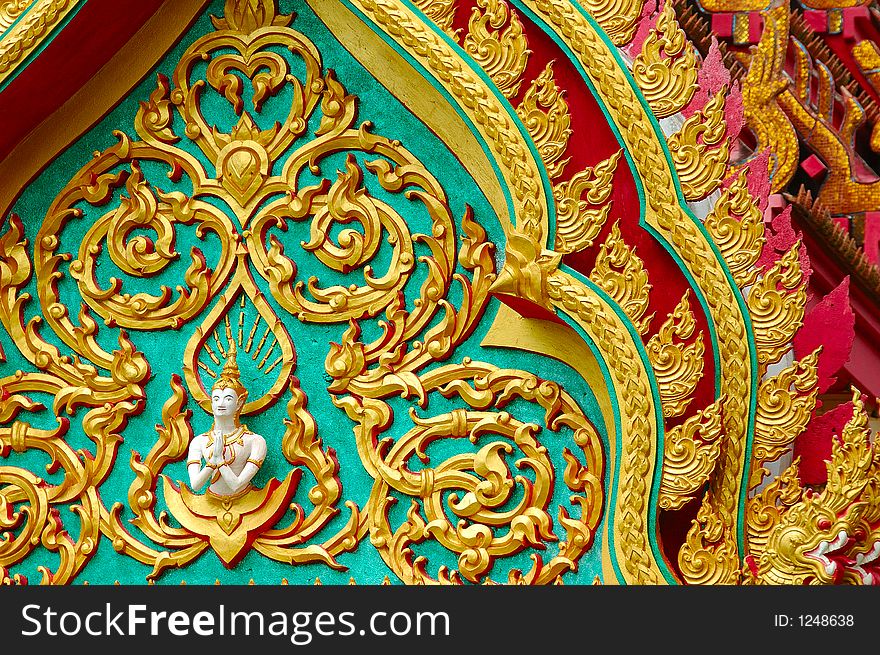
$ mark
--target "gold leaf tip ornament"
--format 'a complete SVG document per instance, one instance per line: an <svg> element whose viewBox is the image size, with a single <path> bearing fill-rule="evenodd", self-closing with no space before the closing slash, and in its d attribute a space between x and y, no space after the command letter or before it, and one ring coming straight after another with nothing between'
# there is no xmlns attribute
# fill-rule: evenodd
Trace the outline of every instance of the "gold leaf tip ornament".
<svg viewBox="0 0 880 655"><path fill-rule="evenodd" d="M241 374L237 362L237 354L235 342L229 344L228 355L220 376L213 388L222 388L218 386L224 379L240 383Z"/></svg>
<svg viewBox="0 0 880 655"><path fill-rule="evenodd" d="M676 20L674 10L670 2L666 2L664 7L657 19L656 26L648 35L639 54L633 62L632 72L635 80L658 119L678 113L689 103L697 89L698 70L695 50Z"/></svg>

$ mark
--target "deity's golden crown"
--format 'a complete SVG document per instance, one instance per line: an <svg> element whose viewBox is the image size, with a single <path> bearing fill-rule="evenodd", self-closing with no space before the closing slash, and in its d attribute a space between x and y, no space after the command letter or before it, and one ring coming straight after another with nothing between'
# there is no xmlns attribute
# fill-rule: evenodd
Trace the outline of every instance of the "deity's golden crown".
<svg viewBox="0 0 880 655"><path fill-rule="evenodd" d="M237 363L237 353L235 343L230 343L227 353L227 358L223 368L212 388L214 389L227 387L234 388L240 392L244 390L244 386L241 382L241 375Z"/></svg>

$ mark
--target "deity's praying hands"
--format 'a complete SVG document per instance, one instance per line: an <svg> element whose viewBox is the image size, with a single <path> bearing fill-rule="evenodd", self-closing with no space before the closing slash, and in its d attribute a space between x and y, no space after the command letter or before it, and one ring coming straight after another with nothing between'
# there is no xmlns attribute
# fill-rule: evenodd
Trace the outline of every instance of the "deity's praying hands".
<svg viewBox="0 0 880 655"><path fill-rule="evenodd" d="M247 426L240 423L239 417L247 398L247 391L241 383L239 371L236 364L236 352L233 344L229 352L227 362L212 389L211 399L214 422L211 430L194 438L190 445L188 459L188 473L192 488L197 491L209 483L207 493L219 496L233 496L250 489L250 482L261 466L266 456L266 444L263 437L248 431Z"/></svg>

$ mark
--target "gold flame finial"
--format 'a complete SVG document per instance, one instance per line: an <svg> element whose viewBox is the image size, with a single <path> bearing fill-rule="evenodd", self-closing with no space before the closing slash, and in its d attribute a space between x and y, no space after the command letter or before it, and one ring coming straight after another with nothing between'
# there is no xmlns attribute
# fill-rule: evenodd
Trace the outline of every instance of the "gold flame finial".
<svg viewBox="0 0 880 655"><path fill-rule="evenodd" d="M221 373L221 379L226 378L240 380L240 371L237 364L237 353L235 344L233 341L229 346L227 353L227 359Z"/></svg>

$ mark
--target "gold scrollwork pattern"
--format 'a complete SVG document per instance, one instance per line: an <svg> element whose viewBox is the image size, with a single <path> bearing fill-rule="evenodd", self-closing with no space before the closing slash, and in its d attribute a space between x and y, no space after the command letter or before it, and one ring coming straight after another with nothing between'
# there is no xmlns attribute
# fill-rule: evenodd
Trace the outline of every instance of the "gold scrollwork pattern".
<svg viewBox="0 0 880 655"><path fill-rule="evenodd" d="M96 154L52 201L29 254L21 221L13 216L0 239L0 317L20 352L41 372L0 380L3 403L0 452L43 449L66 471L63 483L53 486L31 474L2 473L4 508L30 502L34 512L3 512L17 536L2 552L3 574L39 543L62 558L57 571L43 573L46 582L70 582L83 567L103 534L116 551L151 567L150 581L213 550L231 567L250 549L286 564L317 562L342 570L337 557L356 548L367 534L404 581L428 581L425 565L408 559L411 548L431 538L459 557L459 572L437 572L437 580L491 581L493 561L558 541L558 554L526 571L512 570L509 583L558 582L592 545L603 510L604 455L598 434L573 398L555 381L471 361L431 369L468 338L482 317L497 277L493 245L469 209L456 221L439 181L398 141L372 132L370 123L355 124L358 102L331 70L324 70L319 49L267 0L252 4L228 0L225 14L184 52L171 75L161 75L134 118L136 138L117 131L115 144ZM251 359L266 387L241 410L247 416L286 402L281 449L288 474L261 490L260 502L275 491L293 514L280 524L277 504L249 509L192 495L164 472L183 460L193 436L191 401L209 409L207 387L232 349ZM365 466L377 482L362 507L344 498L336 453L324 445L298 379L295 343L277 307L301 322L346 326L338 343L332 343L324 366L332 399L355 420L358 447ZM144 453L132 450L130 466L134 474L126 501L104 506L96 492L110 472L127 420L142 412L151 366L128 333L190 330L181 376L173 375L154 444ZM52 394L56 413L86 405L83 427L97 451L83 462L64 441L68 423L49 431L33 428L21 416L45 408L28 396L36 392ZM547 118L545 157L561 155L568 140L567 111L548 67L522 103ZM373 437L389 426L392 398L408 398L425 409L431 396L454 398L468 406L436 417L412 411L413 430L393 443ZM561 481L572 495L571 506L550 514L556 471L537 435L571 434ZM431 468L410 469L431 442L458 435L491 443L472 454L457 455ZM520 193L516 237L534 248L541 238L540 194ZM301 275L305 267L284 236L301 222L309 232L300 249L345 282L323 285L317 275ZM388 507L396 493L422 502L403 531L391 531ZM516 159L525 146L499 131L510 176L523 191L530 185ZM207 93L214 93L236 116L228 130L211 124L201 105ZM77 499L81 526L76 536L68 536L53 505ZM284 91L293 99L284 119L266 127L260 110ZM419 207L429 219L426 233L415 232L398 209L402 200ZM32 298L23 290L33 277L43 318L23 324L23 308ZM501 408L532 404L546 415L542 427ZM604 203L609 193L588 182L580 188L591 203ZM505 125L505 114L480 109L480 121L491 128ZM39 335L44 324L75 356L64 355ZM323 179L321 164L333 156L344 163L334 179ZM294 487L306 475L312 482L304 503L291 501ZM163 191L148 174L164 168L173 190ZM302 62L298 75L276 48L279 43ZM118 332L119 349L107 352L103 330ZM349 519L328 534L344 501ZM83 236L72 247L66 233L77 225ZM362 324L382 316L380 334ZM517 448L516 476L505 460ZM519 493L517 510L499 508ZM79 308L68 301L72 289L82 298ZM549 258L545 273L554 269L559 258ZM466 529L446 512L472 523Z"/></svg>
<svg viewBox="0 0 880 655"><path fill-rule="evenodd" d="M791 346L791 340L802 324L806 302L806 292L799 260L800 240L770 267L750 289L747 301L753 324L759 364L763 366L776 362Z"/></svg>
<svg viewBox="0 0 880 655"><path fill-rule="evenodd" d="M487 582L494 560L516 554L529 546L544 549L545 542L557 541L548 505L553 492L556 472L546 450L537 437L542 428L534 423L521 421L504 408L517 397L538 404L544 411L547 434L566 428L573 430L573 441L578 447L579 456L566 447L563 480L578 511L574 516L561 506L557 517L567 536L558 546L558 553L546 562L536 553L530 571L510 570L509 583L547 584L574 567L592 543L602 508L603 453L597 433L570 396L556 384L521 371L498 368L465 359L462 364L442 367L420 376L419 385L406 391L425 396L435 393L464 400L469 409L455 409L446 414L422 418L414 408L410 412L414 427L396 440L380 438L391 422L391 412L383 397L400 392L390 386L384 394L371 398L346 397L337 401L358 424L355 431L359 452L376 480L370 500L370 538L392 570L405 582L413 584L461 583L459 574L472 582ZM458 572L441 567L434 575L427 571L427 558L414 555L413 547L432 537L458 557ZM467 439L480 448L476 452L459 454L429 467L429 447L434 440ZM407 521L393 529L388 509L397 500L392 493L411 498ZM513 477L507 456L516 456L515 467L524 472ZM518 497L518 502L501 509Z"/></svg>
<svg viewBox="0 0 880 655"><path fill-rule="evenodd" d="M549 178L554 179L561 175L570 158L563 158L571 135L569 109L561 91L554 81L551 61L539 76L532 81L517 108L517 112L528 130L545 165Z"/></svg>
<svg viewBox="0 0 880 655"><path fill-rule="evenodd" d="M705 198L719 187L727 169L729 152L724 111L726 87L722 87L708 103L705 107L686 120L680 129L668 139L669 148L686 199L693 201Z"/></svg>
<svg viewBox="0 0 880 655"><path fill-rule="evenodd" d="M443 185L405 144L360 117L360 100L272 0L228 0L212 31L193 42L136 112L134 136L121 132L62 188L30 242L20 217L10 216L0 232L0 319L14 348L35 370L0 378L0 457L39 452L53 462L45 478L14 466L0 466L0 577L4 583L28 581L12 568L40 547L56 555L57 566L39 569L45 584L74 581L105 536L116 551L151 567L150 581L213 550L230 569L250 550L287 565L314 563L345 571L344 556L369 542L400 581L412 584L561 584L603 531L603 567L607 578L610 551L625 583L659 583L674 578L655 545L657 511L696 510L695 519L676 558L685 583L869 582L880 549L876 447L871 448L861 401L833 452L828 484L820 494L802 488L791 468L741 506L745 485L754 490L809 421L817 399L818 351L769 377L766 369L784 356L803 321L806 297L797 244L771 263L758 265L765 242L762 213L750 194L744 169L722 187L728 163L724 86L664 144L655 120L676 114L691 101L697 86L697 55L666 3L627 76L614 48L632 40L643 3L625 0L524 0L580 62L619 135L622 150L563 179L580 138L552 61L542 61L533 80L524 76L531 57L522 15L503 0L477 0L465 33L452 29L456 2L419 0L417 12L397 0L353 0L364 17L416 60L474 125L510 194L511 215L499 217L506 239L501 253L470 205L454 212ZM192 408L210 409L209 386L231 351L245 357L264 387L241 410L245 416L272 410L279 419L281 479L271 478L252 508L196 497L173 479L193 438ZM558 380L465 355L460 350L484 319L493 295L550 316L561 332L585 335L606 378L611 409L597 399L609 430L607 447L578 400ZM150 331L188 334L180 375L173 375L152 446L132 451L127 501L105 505L99 492L112 470L128 421L145 411L152 365L134 333ZM299 377L296 339L299 322L333 334L321 372L340 419L349 418L370 495L357 503L344 492L337 453L326 445ZM623 154L642 196L643 223L683 267L692 285L654 333L648 248L627 245L618 218L605 232L616 174ZM562 256L597 247L589 280L567 271ZM719 197L701 228L680 199L703 200L717 190ZM225 128L214 124L204 102L208 94L234 117ZM752 59L753 78L778 54L765 39ZM717 382L712 396L696 390L713 355ZM75 451L68 439L75 419L94 447ZM738 518L745 511L747 552L739 551ZM44 410L54 411L58 425L47 427L35 419ZM530 567L504 565L530 553ZM25 321L25 309L35 306L42 316ZM463 46L455 49L427 20ZM805 63L794 92L803 94ZM768 103L783 91L767 87ZM294 500L299 482L311 485Z"/></svg>
<svg viewBox="0 0 880 655"><path fill-rule="evenodd" d="M645 316L649 303L650 285L647 272L642 261L624 241L619 230L619 223L615 223L606 240L602 245L594 267L589 278L603 289L616 301L642 334L646 333L654 314Z"/></svg>
<svg viewBox="0 0 880 655"><path fill-rule="evenodd" d="M452 95L474 121L479 131L498 154L497 161L507 184L513 192L515 211L508 224L505 229L515 228L535 243L542 243L547 237L549 220L548 199L544 197L538 162L532 157L524 137L516 130L516 121L487 87L477 73L448 46L421 18L393 0L355 0L355 5L362 11L382 30L402 44ZM495 12L500 12L503 5L505 17L509 12L502 0L487 0ZM497 52L496 41L490 38L489 52ZM511 60L519 62L519 55L514 55ZM516 84L520 79L522 74L516 74ZM513 75L505 74L505 78L513 79Z"/></svg>
<svg viewBox="0 0 880 655"><path fill-rule="evenodd" d="M763 381L760 388L752 460L750 487L756 487L769 472L762 464L777 459L806 427L815 408L818 391L817 385L819 349L773 376Z"/></svg>
<svg viewBox="0 0 880 655"><path fill-rule="evenodd" d="M618 128L646 190L646 221L668 241L693 276L697 278L718 336L721 389L729 410L723 413L724 432L721 458L709 482L709 491L703 502L705 506L679 556L686 581L711 580L734 581L739 575L736 535L736 523L743 472L747 465L745 458L749 410L753 394L746 319L740 307L739 290L731 284L710 243L678 203L675 181L663 149L651 130L652 123L625 74L619 68L610 46L573 4L562 0L526 0L526 5L549 24L580 61ZM702 518L708 515L714 517L711 526Z"/></svg>
<svg viewBox="0 0 880 655"><path fill-rule="evenodd" d="M617 152L593 167L588 167L576 173L568 180L557 183L553 189L553 195L556 202L557 218L555 242L555 251L565 253L575 252L591 247L605 224L612 205L609 199L613 190L612 182L622 151Z"/></svg>
<svg viewBox="0 0 880 655"><path fill-rule="evenodd" d="M591 15L616 46L623 46L630 42L635 34L644 3L642 0L579 0L579 4Z"/></svg>
<svg viewBox="0 0 880 655"><path fill-rule="evenodd" d="M704 349L702 333L698 333L691 343L686 343L695 333L695 320L689 306L689 291L683 297L656 334L651 337L646 346L649 358L656 377L665 417L670 418L682 415L690 402L692 393L703 373Z"/></svg>
<svg viewBox="0 0 880 655"><path fill-rule="evenodd" d="M157 92L142 112L139 124L162 152L177 151L177 138L169 129L168 99L187 121L187 136L217 165L219 181L199 176L199 189L232 198L238 221L246 230L240 238L233 225L224 226L233 239L222 250L235 256L237 269L228 290L197 332L188 353L198 352L224 320L227 340L237 340L227 313L239 297L248 299L262 315L280 351L278 381L263 399L271 401L290 391L282 451L289 464L309 471L317 484L309 493L312 509L299 508L291 524L258 532L251 546L266 556L289 563L320 561L339 569L335 556L356 546L367 527L357 507L350 502L351 518L343 529L324 542L308 544L338 512L341 491L335 455L323 447L297 381L290 376L294 348L246 272L248 263L265 279L276 303L303 322L352 322L338 351L332 349L327 372L334 381L329 389L337 393L395 388L389 378L409 379L413 370L441 358L468 333L486 301L492 266L477 246L459 253L463 267L476 272L475 285L454 271L455 227L441 186L399 142L371 134L365 124L353 129L356 102L330 72L322 73L319 55L311 43L285 26L291 19L268 12L256 15L231 13L216 22L218 31L196 43L177 68L173 90L161 80ZM135 526L167 550L161 554L139 543L122 525L118 504L104 519L118 549L154 566L152 578L170 566L182 566L216 541L187 527L173 528L155 518L157 471L182 457L192 434L185 420L185 392L179 382L172 382L174 395L165 407L160 438L143 463L137 455L131 462L138 475L128 499L136 513ZM229 70L247 68L254 83L255 108L285 79L283 66L269 51L264 58L256 46L263 44L268 27L275 42L283 37L306 62L306 82L294 81L293 111L285 124L262 131L244 110L240 89L228 80ZM251 60L243 62L223 54L208 63L208 80L242 116L228 136L207 128L186 75L202 52L239 42L243 29L248 29ZM362 268L365 283L321 288L316 277L297 280L298 268L275 233L298 221L309 221L311 238L301 246L324 265L344 275ZM423 204L431 219L431 234L411 234L406 222L391 206L372 196L363 185L366 170L388 194L402 194ZM334 182L325 180L265 203L278 190L295 188L305 168L316 171L316 162L338 152L348 152L345 167ZM428 273L412 311L403 305L402 290L417 263L414 243L424 244L432 255L420 258ZM304 130L310 114L320 107L322 117L313 137L286 158L278 180L268 174L271 166ZM372 343L360 344L356 320L385 311L388 320L384 335ZM386 274L370 267L385 234L393 247ZM188 384L203 405L207 400L200 386L195 362L185 367ZM467 291L458 309L443 299L454 279ZM237 343L249 353L255 331L245 341L242 320L238 323ZM178 198L176 215L194 216L193 204ZM352 150L374 156L359 165ZM424 332L439 311L445 315L438 324ZM465 217L465 230L481 231ZM264 408L258 400L245 413ZM223 355L223 338L214 342ZM423 341L412 342L423 331Z"/></svg>
<svg viewBox="0 0 880 655"><path fill-rule="evenodd" d="M690 416L682 423L668 430L664 437L664 462L658 503L661 508L669 510L679 509L694 498L712 474L720 453L722 426L721 422L722 402L718 400L708 407Z"/></svg>
<svg viewBox="0 0 880 655"><path fill-rule="evenodd" d="M742 288L752 285L760 270L755 266L765 245L763 215L748 190L746 172L742 169L727 188L723 189L711 212L707 216L704 224L720 251L737 285Z"/></svg>
<svg viewBox="0 0 880 655"><path fill-rule="evenodd" d="M0 5L0 34L8 29L22 14L33 2L33 0L4 0Z"/></svg>

